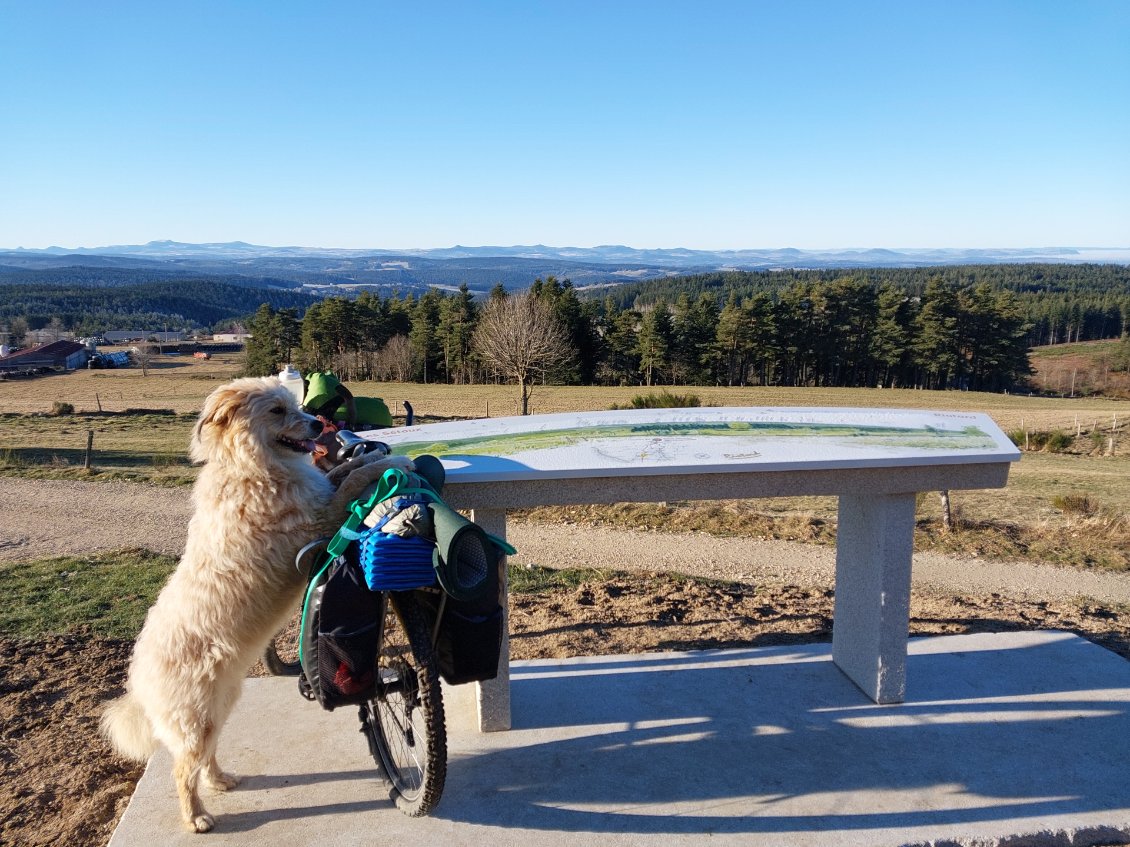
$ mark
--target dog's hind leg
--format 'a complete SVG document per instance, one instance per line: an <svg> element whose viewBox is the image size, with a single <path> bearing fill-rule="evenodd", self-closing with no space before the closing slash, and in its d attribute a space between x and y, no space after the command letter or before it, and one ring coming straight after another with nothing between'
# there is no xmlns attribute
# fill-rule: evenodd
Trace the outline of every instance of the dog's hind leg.
<svg viewBox="0 0 1130 847"><path fill-rule="evenodd" d="M238 786L241 778L233 774L224 772L218 762L214 752L205 767L203 777L206 785L210 788L217 791L224 791L232 789Z"/></svg>
<svg viewBox="0 0 1130 847"><path fill-rule="evenodd" d="M205 785L213 790L226 791L234 788L240 783L240 778L230 773L224 772L218 762L216 754L219 738L219 728L224 725L240 695L242 680L238 680L233 684L218 687L213 707L214 711L211 726L217 729L207 731L205 739L205 750L206 760L202 775Z"/></svg>

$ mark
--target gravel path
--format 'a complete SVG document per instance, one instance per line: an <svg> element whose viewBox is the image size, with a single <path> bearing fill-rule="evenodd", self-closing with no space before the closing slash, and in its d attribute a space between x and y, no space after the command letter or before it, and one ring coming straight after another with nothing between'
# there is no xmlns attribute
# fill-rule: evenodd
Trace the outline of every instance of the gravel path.
<svg viewBox="0 0 1130 847"><path fill-rule="evenodd" d="M189 488L163 488L125 483L97 483L0 478L0 562L137 546L175 555L181 551L191 507ZM514 561L555 567L585 566L623 570L670 570L699 576L830 587L834 584L834 549L805 544L716 537L700 533L679 534L512 523L508 528L509 539L520 550ZM925 552L915 555L913 576L914 586L954 594L1001 594L1008 597L1052 600L1083 596L1106 602L1130 603L1130 575L1026 563L1004 563Z"/></svg>

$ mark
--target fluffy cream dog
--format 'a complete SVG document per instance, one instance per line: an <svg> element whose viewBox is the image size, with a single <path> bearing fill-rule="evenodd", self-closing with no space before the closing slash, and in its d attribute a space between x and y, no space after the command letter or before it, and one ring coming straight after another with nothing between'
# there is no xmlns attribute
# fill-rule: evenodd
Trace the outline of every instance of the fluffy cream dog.
<svg viewBox="0 0 1130 847"><path fill-rule="evenodd" d="M207 399L191 438L191 459L204 464L193 491L194 507L183 557L150 611L134 648L124 696L107 705L101 729L122 756L145 762L160 741L170 749L183 820L195 832L209 832L215 821L200 802L199 783L220 791L235 787L238 779L222 771L216 759L217 738L239 695L246 673L297 607L305 580L293 564L297 551L311 539L334 532L346 516L348 505L389 466L412 467L404 458L377 459L354 470L337 469L345 478L335 492L335 474L325 475L314 467L308 455L321 428L319 420L302 412L290 392L274 378L239 379L214 391Z"/></svg>

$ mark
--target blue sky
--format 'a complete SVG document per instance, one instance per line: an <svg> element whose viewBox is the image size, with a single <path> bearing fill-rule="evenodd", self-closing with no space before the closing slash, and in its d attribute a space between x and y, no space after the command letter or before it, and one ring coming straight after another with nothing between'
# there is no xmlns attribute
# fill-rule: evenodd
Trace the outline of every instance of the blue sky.
<svg viewBox="0 0 1130 847"><path fill-rule="evenodd" d="M0 248L129 244L161 239L334 247L424 248L465 244L735 248L1130 246L1130 3L1126 0L825 2L802 0L727 2L340 2L0 2Z"/></svg>

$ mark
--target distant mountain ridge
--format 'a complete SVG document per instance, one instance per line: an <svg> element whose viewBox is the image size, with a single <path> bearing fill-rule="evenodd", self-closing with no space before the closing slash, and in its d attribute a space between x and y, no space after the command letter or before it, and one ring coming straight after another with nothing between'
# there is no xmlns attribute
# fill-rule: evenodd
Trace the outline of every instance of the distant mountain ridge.
<svg viewBox="0 0 1130 847"><path fill-rule="evenodd" d="M644 249L612 244L588 248L531 245L430 248L426 249L360 249L254 245L242 241L197 244L164 240L140 245L119 245L88 248L0 249L0 271L28 271L82 267L116 268L213 275L235 275L265 279L276 285L282 280L320 294L335 289L369 288L383 291L420 292L432 285L451 289L465 282L475 293L484 293L499 282L509 289L525 288L536 278L552 275L570 279L577 287L637 281L722 270L849 269L1019 263L1106 263L1130 265L1130 248L910 249L875 248L830 250L773 249L701 250L682 248Z"/></svg>
<svg viewBox="0 0 1130 847"><path fill-rule="evenodd" d="M1130 248L1109 247L971 248L864 248L813 250L790 248L711 250L683 248L635 248L622 245L602 245L589 248L530 245L429 248L417 249L361 248L333 248L253 245L242 241L196 244L162 239L138 245L66 248L54 246L42 249L0 248L0 256L11 253L17 254L139 256L155 258L227 258L409 256L434 259L502 258L550 259L602 264L632 263L670 267L736 266L745 269L763 269L768 265L799 263L801 267L832 267L840 265L890 266L967 263L982 264L1005 262L1103 262L1130 263Z"/></svg>

